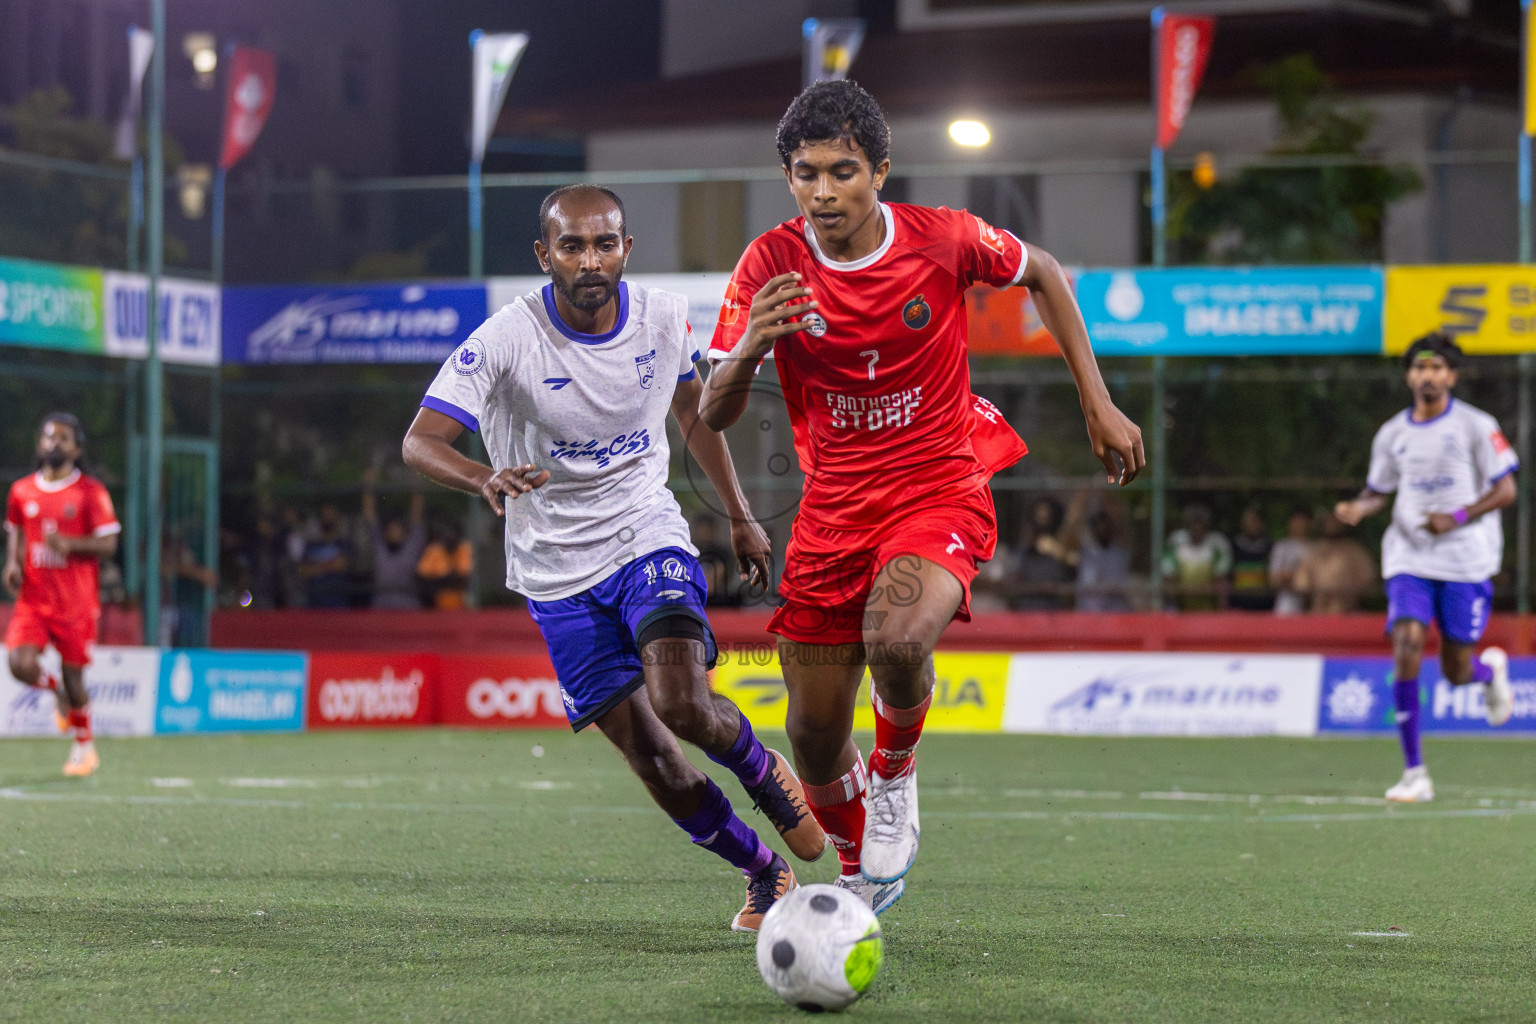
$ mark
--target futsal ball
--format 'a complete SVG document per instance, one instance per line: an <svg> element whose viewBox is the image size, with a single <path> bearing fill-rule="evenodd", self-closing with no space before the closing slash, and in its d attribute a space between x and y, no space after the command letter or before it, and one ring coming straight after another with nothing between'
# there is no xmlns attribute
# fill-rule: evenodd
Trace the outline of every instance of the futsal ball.
<svg viewBox="0 0 1536 1024"><path fill-rule="evenodd" d="M759 971L766 984L789 1004L810 1012L842 1009L857 1001L878 975L883 961L882 933L874 913L854 893L828 884L814 884L797 888L777 902L764 917L757 939L756 954Z"/></svg>

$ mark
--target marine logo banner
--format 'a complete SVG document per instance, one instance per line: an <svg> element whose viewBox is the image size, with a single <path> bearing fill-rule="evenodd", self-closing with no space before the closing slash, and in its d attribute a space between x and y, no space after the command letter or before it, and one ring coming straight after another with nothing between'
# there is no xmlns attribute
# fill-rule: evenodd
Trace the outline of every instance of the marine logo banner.
<svg viewBox="0 0 1536 1024"><path fill-rule="evenodd" d="M442 363L486 317L486 287L482 284L407 284L397 285L338 287L228 287L223 290L223 344L226 363L295 364Z"/></svg>

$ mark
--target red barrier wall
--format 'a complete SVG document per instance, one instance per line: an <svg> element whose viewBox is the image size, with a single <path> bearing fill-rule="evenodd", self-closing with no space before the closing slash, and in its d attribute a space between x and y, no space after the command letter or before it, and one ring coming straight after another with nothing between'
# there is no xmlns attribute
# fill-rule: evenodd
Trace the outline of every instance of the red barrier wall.
<svg viewBox="0 0 1536 1024"><path fill-rule="evenodd" d="M1009 613L978 616L972 623L951 625L940 642L943 648L974 651L1099 650L1286 652L1340 655L1388 653L1381 614L1281 617L1265 614L1236 613L1099 615L1068 613ZM212 627L213 645L224 648L400 651L544 655L543 639L524 609L499 609L463 612L408 612L303 610L256 612L234 609L215 612ZM722 645L767 644L769 611L714 609L710 620ZM1494 615L1486 639L1516 655L1536 654L1536 616Z"/></svg>
<svg viewBox="0 0 1536 1024"><path fill-rule="evenodd" d="M138 609L110 605L103 608L99 626L98 644L106 645L129 646L141 645L144 639L142 617ZM0 603L0 633L6 628L12 615L13 605Z"/></svg>

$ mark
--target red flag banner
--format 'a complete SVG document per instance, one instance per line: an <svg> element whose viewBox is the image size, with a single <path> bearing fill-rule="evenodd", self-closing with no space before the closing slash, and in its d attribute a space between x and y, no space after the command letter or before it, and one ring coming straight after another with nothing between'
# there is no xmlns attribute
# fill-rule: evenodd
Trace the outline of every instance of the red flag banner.
<svg viewBox="0 0 1536 1024"><path fill-rule="evenodd" d="M1157 147L1167 150L1182 130L1205 68L1214 37L1215 19L1211 17L1165 14L1158 27L1157 52L1158 58L1157 81Z"/></svg>
<svg viewBox="0 0 1536 1024"><path fill-rule="evenodd" d="M242 159L254 144L262 131L272 106L276 83L275 60L271 52L244 46L236 47L231 55L226 102L224 138L220 167L228 169Z"/></svg>

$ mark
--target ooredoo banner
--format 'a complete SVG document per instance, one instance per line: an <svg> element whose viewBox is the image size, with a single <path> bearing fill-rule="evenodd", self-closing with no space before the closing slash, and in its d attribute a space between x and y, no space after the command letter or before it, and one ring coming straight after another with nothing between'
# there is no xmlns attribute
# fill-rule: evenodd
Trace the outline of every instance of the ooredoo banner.
<svg viewBox="0 0 1536 1024"><path fill-rule="evenodd" d="M438 657L426 654L315 652L310 656L308 727L318 729L426 725L436 722Z"/></svg>
<svg viewBox="0 0 1536 1024"><path fill-rule="evenodd" d="M1306 736L1314 734L1323 657L1306 655L1151 654L1020 654L1011 658L1003 727L1005 732L1066 734L1227 736L1272 735Z"/></svg>
<svg viewBox="0 0 1536 1024"><path fill-rule="evenodd" d="M544 655L443 656L439 658L439 695L438 720L444 724L504 728L545 728L568 727L565 707L551 661Z"/></svg>

